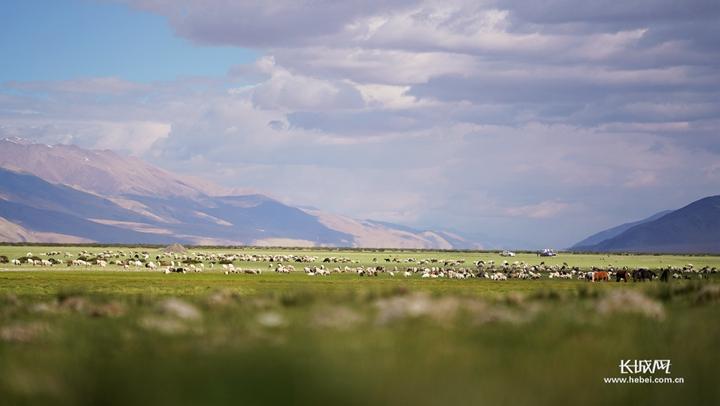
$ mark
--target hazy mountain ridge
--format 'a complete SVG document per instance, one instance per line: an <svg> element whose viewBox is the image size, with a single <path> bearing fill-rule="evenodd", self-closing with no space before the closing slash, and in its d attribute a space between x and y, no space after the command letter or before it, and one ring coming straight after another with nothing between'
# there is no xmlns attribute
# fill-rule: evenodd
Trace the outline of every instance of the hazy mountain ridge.
<svg viewBox="0 0 720 406"><path fill-rule="evenodd" d="M583 248L590 247L617 236L629 229L637 225L643 224L660 218L663 216L672 212L672 210L665 210L644 219L637 221L625 223L599 232L584 239L570 247L571 250L582 250Z"/></svg>
<svg viewBox="0 0 720 406"><path fill-rule="evenodd" d="M578 250L604 252L700 253L720 253L720 194L700 199L682 208L663 215L653 220L634 225L617 235L593 245L575 248Z"/></svg>
<svg viewBox="0 0 720 406"><path fill-rule="evenodd" d="M170 173L134 157L125 157L110 151L86 150L75 146L34 144L18 139L0 139L0 175L0 216L6 219L0 223L0 238L4 241L42 241L43 236L52 236L54 242L67 238L69 242L85 241L108 242L178 242L198 244L319 245L329 246L423 248L460 248L462 237L430 231L420 231L386 223L356 220L315 210L298 209L261 194L232 195L234 190Z"/></svg>
<svg viewBox="0 0 720 406"><path fill-rule="evenodd" d="M6 139L0 140L0 167L30 173L52 183L61 183L80 190L106 195L139 194L170 196L222 195L231 193L231 189L218 186L208 182L176 175L152 165L138 158L120 155L108 150L88 150L72 145L58 145L32 144L20 139Z"/></svg>

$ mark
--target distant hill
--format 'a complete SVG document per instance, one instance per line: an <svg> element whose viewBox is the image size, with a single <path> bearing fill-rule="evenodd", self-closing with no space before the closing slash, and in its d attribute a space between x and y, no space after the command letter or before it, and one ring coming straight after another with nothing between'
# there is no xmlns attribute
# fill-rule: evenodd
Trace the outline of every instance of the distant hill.
<svg viewBox="0 0 720 406"><path fill-rule="evenodd" d="M424 231L405 226L401 226L391 223L379 221L366 220L365 223L382 226L392 229L404 231L408 232L414 235L422 235L429 239L436 239L439 241L447 242L447 246L440 248L453 249L470 250L485 249L486 247L479 243L472 241L465 237L449 231Z"/></svg>
<svg viewBox="0 0 720 406"><path fill-rule="evenodd" d="M638 221L625 223L597 233L590 236L570 247L571 250L582 250L617 236L629 229L635 226L656 220L663 216L672 212L672 210L666 210L655 214L647 218Z"/></svg>
<svg viewBox="0 0 720 406"><path fill-rule="evenodd" d="M49 233L54 236L53 242L63 242L66 235L69 241L100 241L110 243L132 242L145 243L162 243L178 241L175 237L142 232L92 221L91 218L103 218L109 220L135 222L147 220L142 216L121 207L106 199L61 185L54 185L32 175L18 173L0 168L0 216L5 220L0 225L4 227L5 232L0 232L3 236L9 228L21 230L27 235L18 240L43 242L43 233Z"/></svg>
<svg viewBox="0 0 720 406"><path fill-rule="evenodd" d="M720 253L720 195L707 197L694 202L680 209L673 211L653 220L632 226L614 237L605 240L593 245L582 247L582 250L602 252L647 252L670 253Z"/></svg>
<svg viewBox="0 0 720 406"><path fill-rule="evenodd" d="M18 139L0 139L0 241L135 243L177 243L219 245L326 246L394 248L464 248L471 244L460 237L449 233L416 230L387 223L357 220L312 209L299 209L258 193L242 193L198 179L188 178L165 171L136 158L123 156L110 151L92 151L73 146L34 144Z"/></svg>
<svg viewBox="0 0 720 406"><path fill-rule="evenodd" d="M120 155L108 150L90 150L71 145L55 145L35 144L19 138L5 138L0 141L0 167L32 174L52 183L61 183L77 189L107 195L133 194L163 196L177 196L220 195L233 193L230 189L221 187L206 181L176 175L149 164L141 159Z"/></svg>

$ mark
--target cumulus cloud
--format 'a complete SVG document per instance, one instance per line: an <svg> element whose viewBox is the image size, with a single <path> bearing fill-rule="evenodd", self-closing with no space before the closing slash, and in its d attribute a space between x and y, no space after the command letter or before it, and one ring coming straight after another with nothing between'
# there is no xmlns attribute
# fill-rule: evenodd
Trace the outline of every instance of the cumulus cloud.
<svg viewBox="0 0 720 406"><path fill-rule="evenodd" d="M276 66L272 58L265 58L258 63L269 75L268 79L257 85L251 87L252 99L256 106L267 109L286 110L290 111L299 110L322 110L363 107L364 103L363 98L357 88L350 84L342 81L329 81L292 73L281 67Z"/></svg>

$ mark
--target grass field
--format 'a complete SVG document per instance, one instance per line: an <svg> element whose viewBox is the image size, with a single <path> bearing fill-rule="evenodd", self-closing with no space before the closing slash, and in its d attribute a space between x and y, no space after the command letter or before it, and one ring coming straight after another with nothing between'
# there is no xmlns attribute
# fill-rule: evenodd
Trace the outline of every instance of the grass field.
<svg viewBox="0 0 720 406"><path fill-rule="evenodd" d="M265 269L263 275L224 274L218 266L200 273L167 274L142 268L125 271L120 267L41 267L0 264L0 404L120 404L249 404L405 404L428 405L467 404L511 405L528 404L720 404L720 351L720 286L717 275L701 279L624 283L550 279L493 281L484 279L457 280L394 276L360 277L352 273L309 277L302 272L275 274L262 262L236 262L235 266ZM242 249L190 250L201 251L288 254L345 257L357 262L352 266L375 264L403 268L407 264L385 263L384 258L423 258L504 261L571 265L583 268L617 266L657 268L671 266L720 267L720 258L708 256L561 255L554 258L540 258L531 253L505 259L495 253ZM657 372L654 377L684 378L684 383L605 384L603 377L622 377L618 365L622 359L671 359L671 374ZM50 251L98 253L107 249L148 253L151 258L160 253L156 248L0 246L0 254L13 258Z"/></svg>

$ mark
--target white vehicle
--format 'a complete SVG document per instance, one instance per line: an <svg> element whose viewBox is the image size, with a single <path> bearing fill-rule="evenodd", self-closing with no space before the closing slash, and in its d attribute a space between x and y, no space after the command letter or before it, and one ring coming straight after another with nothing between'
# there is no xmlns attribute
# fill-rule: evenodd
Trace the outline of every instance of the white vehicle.
<svg viewBox="0 0 720 406"><path fill-rule="evenodd" d="M506 250L503 250L500 255L504 257L514 257L517 255L514 252Z"/></svg>
<svg viewBox="0 0 720 406"><path fill-rule="evenodd" d="M557 254L554 250L550 249L543 249L543 250L538 252L539 257L540 256L549 257L557 256Z"/></svg>

